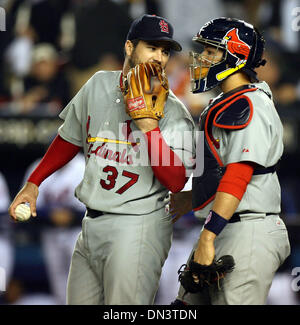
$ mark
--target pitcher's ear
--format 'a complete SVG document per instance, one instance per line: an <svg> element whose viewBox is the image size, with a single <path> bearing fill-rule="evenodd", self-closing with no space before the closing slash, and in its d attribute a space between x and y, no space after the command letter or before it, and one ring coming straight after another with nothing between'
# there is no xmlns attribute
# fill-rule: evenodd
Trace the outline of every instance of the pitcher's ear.
<svg viewBox="0 0 300 325"><path fill-rule="evenodd" d="M129 40L127 40L125 44L125 51L126 55L130 56L132 53L134 48L134 44Z"/></svg>

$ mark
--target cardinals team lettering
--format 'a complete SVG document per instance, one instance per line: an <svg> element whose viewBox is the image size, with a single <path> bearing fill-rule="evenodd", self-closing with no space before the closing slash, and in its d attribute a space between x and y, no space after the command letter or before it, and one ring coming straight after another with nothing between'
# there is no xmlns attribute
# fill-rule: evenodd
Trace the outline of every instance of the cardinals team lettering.
<svg viewBox="0 0 300 325"><path fill-rule="evenodd" d="M123 152L118 151L114 151L108 148L107 144L106 143L102 143L102 144L96 147L96 149L90 151L90 155L94 154L97 156L107 160L112 161L123 164L131 165L133 164L133 160L131 155L127 155L127 151L125 148L121 151Z"/></svg>
<svg viewBox="0 0 300 325"><path fill-rule="evenodd" d="M139 151L139 143L135 141L132 131L130 126L131 120L126 121L120 124L119 135L120 136L116 135L111 131L102 132L101 137L92 137L90 131L91 119L89 115L88 117L86 127L87 136L86 141L88 145L87 152L87 158L90 158L91 155L94 155L103 159L103 161L107 160L115 163L131 165L133 164L133 157L131 153L132 148L137 154Z"/></svg>

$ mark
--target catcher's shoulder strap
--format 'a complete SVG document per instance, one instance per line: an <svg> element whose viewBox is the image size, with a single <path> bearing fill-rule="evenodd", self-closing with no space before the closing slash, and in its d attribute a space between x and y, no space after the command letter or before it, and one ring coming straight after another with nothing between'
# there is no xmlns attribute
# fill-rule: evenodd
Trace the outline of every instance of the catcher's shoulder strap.
<svg viewBox="0 0 300 325"><path fill-rule="evenodd" d="M238 90L234 92L221 97L215 102L210 105L204 117L205 123L202 122L202 129L208 131L213 126L226 129L241 129L247 126L250 122L252 118L253 112L253 106L251 101L249 97L244 94L246 93L255 91L259 88L256 88L251 85L247 85Z"/></svg>
<svg viewBox="0 0 300 325"><path fill-rule="evenodd" d="M243 95L248 92L256 91L257 89L251 85L243 87L239 90L225 96L219 98L208 107L201 116L200 123L200 128L204 133L204 171L202 175L198 177L193 177L192 184L193 184L192 205L194 211L201 210L214 199L218 185L225 172L225 167L218 153L217 149L219 149L220 143L213 137L212 128L213 126L231 130L244 128L250 123L253 112L253 106L248 96Z"/></svg>
<svg viewBox="0 0 300 325"><path fill-rule="evenodd" d="M246 127L250 122L252 118L253 112L253 106L248 96L240 95L232 100L217 111L213 120L213 125L220 128L227 129L241 129Z"/></svg>

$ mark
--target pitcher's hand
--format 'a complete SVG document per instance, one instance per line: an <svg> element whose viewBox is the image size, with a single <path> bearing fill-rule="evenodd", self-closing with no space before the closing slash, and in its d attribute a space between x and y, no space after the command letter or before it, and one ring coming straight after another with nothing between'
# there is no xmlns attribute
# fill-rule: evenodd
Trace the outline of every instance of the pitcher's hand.
<svg viewBox="0 0 300 325"><path fill-rule="evenodd" d="M14 199L10 206L8 211L11 217L15 220L17 220L15 213L15 210L18 205L22 203L29 203L30 205L31 215L36 218L36 202L38 195L39 191L38 190L38 186L33 183L29 182L27 182L24 186L19 192Z"/></svg>
<svg viewBox="0 0 300 325"><path fill-rule="evenodd" d="M181 217L191 211L192 211L192 191L182 191L184 192L172 193L170 196L170 204L169 202L170 208L170 212L173 216L172 223L174 223Z"/></svg>

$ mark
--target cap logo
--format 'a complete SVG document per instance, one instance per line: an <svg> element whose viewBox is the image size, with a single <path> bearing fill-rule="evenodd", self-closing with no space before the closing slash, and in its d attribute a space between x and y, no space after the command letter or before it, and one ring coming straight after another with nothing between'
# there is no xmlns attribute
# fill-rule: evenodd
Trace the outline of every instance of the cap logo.
<svg viewBox="0 0 300 325"><path fill-rule="evenodd" d="M161 32L169 33L169 27L167 23L163 20L160 20L159 24L160 26Z"/></svg>
<svg viewBox="0 0 300 325"><path fill-rule="evenodd" d="M224 38L227 42L227 50L234 56L238 58L238 60L237 65L238 65L243 62L246 62L250 53L250 46L245 42L240 39L237 28L234 28L227 32L227 33L224 37Z"/></svg>

